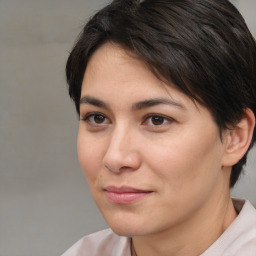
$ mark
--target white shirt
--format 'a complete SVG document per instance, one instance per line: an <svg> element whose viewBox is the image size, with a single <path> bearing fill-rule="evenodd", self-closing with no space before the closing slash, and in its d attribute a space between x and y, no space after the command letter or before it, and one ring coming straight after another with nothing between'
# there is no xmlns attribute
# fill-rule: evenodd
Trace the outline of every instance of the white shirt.
<svg viewBox="0 0 256 256"><path fill-rule="evenodd" d="M224 233L200 256L256 256L256 211L249 201L245 201L233 199L234 206L239 213L237 217ZM107 230L100 231L84 237L75 244L61 256L131 256L130 249L130 238L118 236L110 229L105 229Z"/></svg>

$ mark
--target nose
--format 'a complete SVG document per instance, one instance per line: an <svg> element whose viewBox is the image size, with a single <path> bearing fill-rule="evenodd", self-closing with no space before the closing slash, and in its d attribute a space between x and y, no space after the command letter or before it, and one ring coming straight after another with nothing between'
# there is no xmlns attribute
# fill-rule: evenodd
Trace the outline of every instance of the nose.
<svg viewBox="0 0 256 256"><path fill-rule="evenodd" d="M115 173L119 173L126 170L133 171L139 168L141 164L141 160L137 145L138 141L136 141L135 134L131 130L124 127L120 127L113 130L109 140L108 146L105 154L103 158L103 165L110 171Z"/></svg>

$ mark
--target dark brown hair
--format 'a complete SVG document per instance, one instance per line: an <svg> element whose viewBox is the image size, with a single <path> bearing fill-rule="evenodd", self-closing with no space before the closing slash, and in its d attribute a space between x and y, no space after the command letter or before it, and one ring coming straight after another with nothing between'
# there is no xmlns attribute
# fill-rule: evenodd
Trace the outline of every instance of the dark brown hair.
<svg viewBox="0 0 256 256"><path fill-rule="evenodd" d="M179 90L207 107L212 114L221 131L233 125L240 121L246 108L250 108L256 116L256 43L238 10L228 0L147 0L143 1L131 0L115 0L95 14L85 26L69 56L66 67L66 73L70 97L74 100L78 114L82 81L86 67L91 55L105 42L113 42L133 52L139 58L143 60L156 75L174 83ZM240 175L243 166L246 162L247 152L239 162L233 166L230 181L230 187L234 186ZM255 141L255 129L251 144L251 148Z"/></svg>

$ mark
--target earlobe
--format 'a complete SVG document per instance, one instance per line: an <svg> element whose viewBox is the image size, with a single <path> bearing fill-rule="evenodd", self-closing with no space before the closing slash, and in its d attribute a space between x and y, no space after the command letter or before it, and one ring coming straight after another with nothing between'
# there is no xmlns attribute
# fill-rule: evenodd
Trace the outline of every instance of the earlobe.
<svg viewBox="0 0 256 256"><path fill-rule="evenodd" d="M228 131L227 130L226 139L226 149L225 154L223 158L222 165L225 166L232 166L234 165L244 156L248 149L250 145L252 138L255 125L255 117L251 109L246 109L242 118L233 128Z"/></svg>

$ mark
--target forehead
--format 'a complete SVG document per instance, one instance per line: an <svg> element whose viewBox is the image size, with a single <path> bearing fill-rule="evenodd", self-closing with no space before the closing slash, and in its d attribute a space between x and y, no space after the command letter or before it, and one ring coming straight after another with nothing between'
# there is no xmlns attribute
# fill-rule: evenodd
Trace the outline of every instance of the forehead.
<svg viewBox="0 0 256 256"><path fill-rule="evenodd" d="M165 95L171 98L179 96L182 96L182 101L187 101L191 102L191 99L183 93L178 90L171 82L165 82L157 77L148 67L145 63L129 51L125 50L118 45L111 43L106 43L94 52L90 59L86 68L82 85L82 91L81 95L82 97L86 94L93 94L113 96L118 91L120 92L120 96L128 92L133 94L133 98L144 96L148 98L157 96L157 94Z"/></svg>
<svg viewBox="0 0 256 256"><path fill-rule="evenodd" d="M134 77L138 78L139 73L147 79L157 80L155 76L150 72L145 63L129 51L122 48L119 45L111 43L106 43L103 45L94 52L89 61L85 72L83 84L87 88L91 83L96 84L100 80L101 85L106 87L111 84L124 80L120 86L130 83L130 87L132 85L131 81L135 80ZM105 78L105 81L102 85L102 79ZM143 80L140 82L143 83Z"/></svg>

